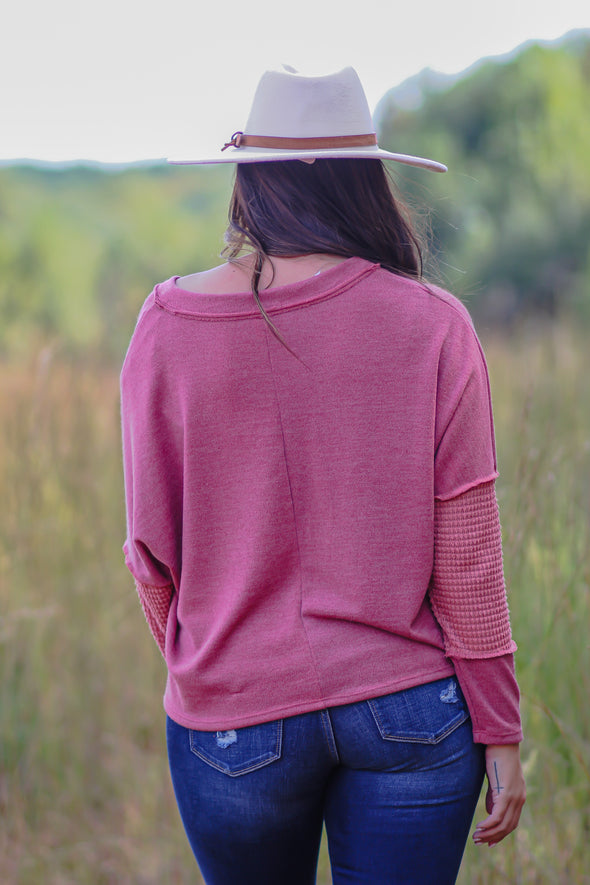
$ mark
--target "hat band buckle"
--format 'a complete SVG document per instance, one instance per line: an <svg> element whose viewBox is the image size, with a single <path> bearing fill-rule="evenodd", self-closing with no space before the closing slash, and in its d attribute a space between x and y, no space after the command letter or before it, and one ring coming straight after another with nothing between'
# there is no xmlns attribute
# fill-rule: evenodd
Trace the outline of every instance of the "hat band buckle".
<svg viewBox="0 0 590 885"><path fill-rule="evenodd" d="M232 135L231 140L222 147L222 151L230 147L252 147L291 150L327 150L351 147L377 146L377 137L375 133L352 135L317 137L307 137L297 138L274 136L247 135L239 130Z"/></svg>

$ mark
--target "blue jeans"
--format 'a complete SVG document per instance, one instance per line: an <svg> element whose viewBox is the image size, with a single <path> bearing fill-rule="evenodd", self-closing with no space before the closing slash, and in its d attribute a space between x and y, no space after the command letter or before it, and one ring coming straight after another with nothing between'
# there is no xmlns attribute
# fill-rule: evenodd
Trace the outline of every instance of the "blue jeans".
<svg viewBox="0 0 590 885"><path fill-rule="evenodd" d="M468 711L456 678L448 678L378 698L239 729L217 732L189 730L168 718L167 729L169 759L174 788L185 830L207 885L314 885L323 822L325 822L334 885L357 882L366 885L453 885L457 875L484 775L484 746L474 744Z"/></svg>

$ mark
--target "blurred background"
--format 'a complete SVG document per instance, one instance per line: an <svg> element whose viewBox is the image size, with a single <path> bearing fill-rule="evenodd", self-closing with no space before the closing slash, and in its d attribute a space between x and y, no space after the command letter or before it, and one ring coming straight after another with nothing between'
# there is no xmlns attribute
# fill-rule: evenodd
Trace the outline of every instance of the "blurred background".
<svg viewBox="0 0 590 885"><path fill-rule="evenodd" d="M70 40L77 18L62 2L58 43L28 7L22 6L19 61L13 93L3 97L0 178L0 802L0 881L9 885L187 884L199 881L178 817L167 772L161 701L166 670L146 626L121 554L124 526L117 376L139 308L156 281L210 267L220 260L232 169L172 167L148 159L163 148L164 100L150 106L138 130L145 152L118 137L136 130L138 101L130 106L132 74L121 85L125 102L108 90L95 108L95 125L106 105L128 104L125 128L83 125L75 136L77 89L96 90L125 53L91 49L96 81L82 86L76 76L94 27L85 19L86 42ZM455 63L422 69L418 32L414 68L384 64L349 57L368 86L382 148L434 157L450 167L446 176L395 168L395 185L410 204L427 242L427 276L457 294L471 311L488 357L496 419L505 558L526 736L523 752L530 793L519 831L492 852L468 846L459 882L579 885L590 882L588 847L590 840L590 390L590 29L579 28L552 40L533 39L497 57L478 60L455 53ZM241 56L252 51L251 41L234 29L227 47L217 33L218 67L232 74L227 84L200 86L229 119L244 113L264 64L247 67L239 84ZM207 28L185 30L172 18L178 36L150 53L160 78L171 67L187 108L187 65L198 67ZM55 52L73 104L58 113L42 66L30 66ZM196 135L195 119L165 140L175 154ZM334 70L345 53L324 29L324 61ZM119 21L107 4L95 26L116 35ZM32 91L45 108L27 130ZM330 882L324 848L318 882ZM303 31L292 48L307 61ZM161 22L164 35L170 30L174 2ZM402 45L389 18L388 44ZM297 11L296 31L309 11L305 2ZM36 21L31 43L23 9ZM242 122L221 131L221 143ZM495 17L487 30L502 31ZM426 57L437 59L434 40Z"/></svg>

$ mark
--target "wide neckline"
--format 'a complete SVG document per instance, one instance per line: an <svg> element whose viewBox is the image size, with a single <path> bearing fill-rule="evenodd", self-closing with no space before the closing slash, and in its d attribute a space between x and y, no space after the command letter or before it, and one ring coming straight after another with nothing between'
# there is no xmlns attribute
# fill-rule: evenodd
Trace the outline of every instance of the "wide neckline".
<svg viewBox="0 0 590 885"><path fill-rule="evenodd" d="M264 290L259 294L266 312L272 313L294 309L327 297L331 297L348 288L363 277L379 269L379 265L357 257L352 257L336 265L303 280ZM186 289L178 285L179 276L174 276L155 287L155 301L159 307L173 314L206 319L224 319L261 316L251 291L223 294L201 293Z"/></svg>

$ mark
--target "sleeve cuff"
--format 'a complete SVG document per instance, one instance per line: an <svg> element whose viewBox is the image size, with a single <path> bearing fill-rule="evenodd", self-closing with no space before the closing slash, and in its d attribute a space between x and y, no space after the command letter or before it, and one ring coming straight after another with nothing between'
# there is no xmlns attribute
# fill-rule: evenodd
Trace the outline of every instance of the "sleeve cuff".
<svg viewBox="0 0 590 885"><path fill-rule="evenodd" d="M523 737L519 705L520 694L515 674L513 654L506 654L493 658L478 660L458 658L452 658L458 680L466 700L472 722L473 736L475 743L490 744L510 744L522 742Z"/></svg>

